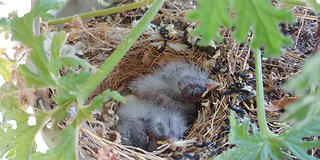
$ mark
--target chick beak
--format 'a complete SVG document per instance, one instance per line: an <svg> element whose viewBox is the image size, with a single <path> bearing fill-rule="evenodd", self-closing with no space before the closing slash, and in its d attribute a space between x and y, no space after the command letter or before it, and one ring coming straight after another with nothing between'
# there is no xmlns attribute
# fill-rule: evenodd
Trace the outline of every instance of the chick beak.
<svg viewBox="0 0 320 160"><path fill-rule="evenodd" d="M170 145L169 148L170 150L175 151L177 148L176 144L175 146L174 143L175 142L178 140L175 138L169 138L169 139L162 141L157 141L157 145L163 145L167 144Z"/></svg>
<svg viewBox="0 0 320 160"><path fill-rule="evenodd" d="M165 141L158 141L156 142L158 146L159 145L163 145L169 143L168 140L163 140Z"/></svg>
<svg viewBox="0 0 320 160"><path fill-rule="evenodd" d="M167 139L162 141L160 140L156 142L158 145L161 145L169 143L170 144L175 142L178 140L175 138L169 138Z"/></svg>
<svg viewBox="0 0 320 160"><path fill-rule="evenodd" d="M210 82L206 84L206 89L204 93L203 93L201 97L202 97L202 98L206 96L207 93L213 90L219 86L220 85L216 82L212 80Z"/></svg>

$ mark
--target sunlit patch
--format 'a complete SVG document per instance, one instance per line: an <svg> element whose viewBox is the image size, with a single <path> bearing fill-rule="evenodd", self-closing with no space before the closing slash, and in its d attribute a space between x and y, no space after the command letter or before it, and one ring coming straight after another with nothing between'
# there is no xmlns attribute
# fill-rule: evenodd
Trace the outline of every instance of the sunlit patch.
<svg viewBox="0 0 320 160"><path fill-rule="evenodd" d="M17 122L14 120L9 120L7 123L11 124L11 128L14 129L18 128L17 127Z"/></svg>
<svg viewBox="0 0 320 160"><path fill-rule="evenodd" d="M0 114L0 122L3 122L3 115L1 111Z"/></svg>
<svg viewBox="0 0 320 160"><path fill-rule="evenodd" d="M8 150L8 151L4 153L2 157L0 157L1 160L4 160L15 159L16 151L15 149L10 149L12 150Z"/></svg>
<svg viewBox="0 0 320 160"><path fill-rule="evenodd" d="M36 142L35 140L36 144L36 151L42 153L46 153L49 148L45 141L44 140L40 132L36 134L35 138Z"/></svg>
<svg viewBox="0 0 320 160"><path fill-rule="evenodd" d="M28 125L31 126L35 126L36 124L36 117L34 116L29 116L28 119Z"/></svg>
<svg viewBox="0 0 320 160"><path fill-rule="evenodd" d="M53 125L53 121L51 120L49 121L48 121L46 126L48 129L52 128Z"/></svg>
<svg viewBox="0 0 320 160"><path fill-rule="evenodd" d="M29 106L26 107L26 112L33 115L34 113L34 111L33 107Z"/></svg>

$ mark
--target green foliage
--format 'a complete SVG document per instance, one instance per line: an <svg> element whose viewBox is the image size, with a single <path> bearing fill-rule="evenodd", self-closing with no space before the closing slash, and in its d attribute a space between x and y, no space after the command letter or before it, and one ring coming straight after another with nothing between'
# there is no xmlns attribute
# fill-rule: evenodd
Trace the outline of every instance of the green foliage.
<svg viewBox="0 0 320 160"><path fill-rule="evenodd" d="M318 87L320 74L320 71L317 70L317 67L320 66L320 56L318 55L317 55L310 58L304 63L303 70L300 74L290 79L285 86L284 86L287 91L292 92L299 96L304 96L310 94L308 93L313 93L318 91Z"/></svg>
<svg viewBox="0 0 320 160"><path fill-rule="evenodd" d="M199 3L198 9L189 12L188 17L191 20L198 21L200 22L200 26L194 30L194 34L203 36L200 42L201 45L204 45L208 43L211 39L213 37L216 39L221 40L221 37L219 33L220 26L229 27L231 22L230 17L228 12L228 8L230 8L230 4L228 0L223 1L215 0L200 0Z"/></svg>
<svg viewBox="0 0 320 160"><path fill-rule="evenodd" d="M58 133L56 136L61 137L61 141L56 145L58 146L50 150L45 154L40 153L36 153L33 158L37 160L38 158L39 160L46 159L77 159L77 148L78 138L77 140L78 134L78 128L81 123L85 120L90 120L91 118L92 112L96 109L101 107L105 101L109 99L105 97L111 97L111 98L115 97L115 99L119 100L119 102L124 102L125 98L121 96L118 92L107 90L100 95L94 98L89 106L78 106L77 116L69 126L69 127ZM122 97L119 99L116 98Z"/></svg>
<svg viewBox="0 0 320 160"><path fill-rule="evenodd" d="M287 91L292 92L298 96L301 97L299 102L289 105L286 115L283 118L283 120L289 120L295 122L296 127L302 128L306 125L312 123L310 124L315 124L314 117L320 117L320 91L319 87L320 77L320 73L317 69L320 65L320 55L318 54L306 60L302 72L298 75L290 79L289 80L284 87Z"/></svg>
<svg viewBox="0 0 320 160"><path fill-rule="evenodd" d="M13 129L9 125L5 125L8 127L0 127L1 129L5 129L5 132L0 132L0 155L2 155L8 151L14 150L16 154L15 159L29 159L29 154L30 156L34 149L34 140L35 136L40 128L42 127L42 123L37 123L35 126L30 126L27 124L28 120L31 115L25 112L24 108L20 104L17 99L14 95L6 95L3 99L1 96L0 105L0 110L3 115L4 124L8 123L8 120L15 120L17 125L17 129ZM16 91L16 88L10 84L6 83L4 87L2 87L0 91L0 95L2 95ZM36 114L37 122L40 122L44 120L44 114L40 113Z"/></svg>
<svg viewBox="0 0 320 160"><path fill-rule="evenodd" d="M2 58L0 58L0 75L2 75L5 81L9 81L11 72L11 66L15 65L14 64L14 63L9 61L9 60Z"/></svg>
<svg viewBox="0 0 320 160"><path fill-rule="evenodd" d="M226 1L221 2L208 0L200 0L198 8L192 11L188 14L189 19L199 22L199 28L195 29L194 34L202 36L201 44L206 44L213 38L220 40L219 31L220 27L232 27L234 32L234 38L239 42L244 42L248 35L248 31L252 33L252 37L250 46L255 55L256 62L257 108L259 129L246 118L242 119L236 119L233 112L230 114L230 124L231 128L229 136L231 144L235 144L235 147L219 155L217 159L289 159L292 155L300 159L316 159L307 153L308 149L319 148L320 144L320 140L312 140L313 136L319 136L320 125L314 123L319 121L320 114L319 97L320 91L318 86L320 78L320 73L314 68L318 68L320 60L319 55L308 61L304 67L303 72L298 76L290 81L286 86L287 90L293 92L302 97L299 103L291 105L284 116L284 120L295 122L292 126L285 128L284 132L278 135L273 133L269 130L265 116L262 76L261 57L259 48L264 47L266 56L271 57L275 57L280 55L282 46L286 46L290 44L291 40L280 33L277 25L281 22L291 22L293 18L289 11L282 9L275 9L268 0L248 0ZM308 3L312 3L315 8L319 5L313 0L309 0ZM232 25L229 26L230 20Z"/></svg>
<svg viewBox="0 0 320 160"><path fill-rule="evenodd" d="M237 14L234 22L235 30L235 37L239 42L243 42L246 38L250 27L253 34L251 47L254 49L258 49L264 46L265 50L266 56L271 57L279 56L281 52L281 46L287 46L291 44L291 38L283 36L279 29L278 24L281 22L291 22L293 19L291 12L287 10L278 10L273 7L269 0L262 0L258 1L254 0L238 0L234 2L233 7Z"/></svg>
<svg viewBox="0 0 320 160"><path fill-rule="evenodd" d="M231 128L230 133L230 143L236 145L236 147L222 153L217 159L227 160L230 159L269 159L267 158L276 159L283 159L290 158L290 154L294 155L299 159L317 159L306 153L308 149L316 148L320 147L320 142L317 140L313 140L307 141L302 139L306 137L319 136L320 124L310 123L305 125L301 128L294 126L290 128L285 132L281 135L274 135L268 136L261 133L255 125L256 124L251 123L249 119L245 118L240 122L236 120L233 111L230 116L230 124ZM320 118L317 117L312 119L312 120L316 121L320 120Z"/></svg>
<svg viewBox="0 0 320 160"><path fill-rule="evenodd" d="M126 99L117 92L108 90L97 96L87 105L84 104L88 97L95 89L120 61L130 47L134 44L136 40L148 25L165 1L163 0L155 2L147 13L142 18L137 26L128 36L111 57L103 64L101 68L91 72L93 67L84 60L72 55L61 55L61 49L65 42L67 37L66 32L57 32L53 37L49 53L45 52L44 45L45 35L35 36L33 33L33 21L36 17L40 17L45 20L52 18L48 11L59 8L60 3L48 0L40 0L32 11L20 18L13 12L12 19L9 24L10 31L14 40L22 42L26 47L30 48L27 58L28 65L20 65L17 70L19 74L23 79L16 78L17 83L23 83L25 79L26 87L20 90L10 81L0 88L0 112L3 116L4 121L0 123L0 155L1 157L8 153L9 156L18 159L77 159L78 128L81 123L86 120L90 120L93 111L103 106L103 103L112 99L120 102L125 103ZM28 90L40 89L38 88L50 88L54 89L55 93L52 98L57 105L52 111L41 112L36 109L35 115L25 112L27 106L18 101L20 94L28 94ZM55 139L59 140L57 145L45 153L35 153L35 135L40 132L49 120L54 122L51 130ZM62 130L58 128L57 124L66 119L68 115L67 111L71 106L75 106L77 110L75 117L71 123L67 127ZM30 127L27 122L32 115L36 118L36 124ZM9 123L13 121L17 123L17 127L13 129ZM62 70L65 74L60 74Z"/></svg>
<svg viewBox="0 0 320 160"><path fill-rule="evenodd" d="M258 129L255 125L251 123L249 119L244 119L242 123L236 121L233 111L230 116L230 124L231 128L230 133L230 142L233 144L237 144L237 147L235 147L220 155L218 159L266 159L269 153L267 152L271 150L270 145L270 144L265 136L258 131ZM251 130L251 133L248 132Z"/></svg>
<svg viewBox="0 0 320 160"><path fill-rule="evenodd" d="M206 44L213 38L220 40L220 35L218 35L220 27L234 27L234 36L237 41L241 43L246 39L249 31L253 33L251 44L252 49L255 50L264 47L265 49L265 55L268 57L276 57L281 55L281 47L291 45L291 39L280 33L278 25L281 22L292 22L293 17L289 10L281 9L275 9L268 0L241 0L233 1L229 0L225 1L200 0L198 8L192 11L188 15L189 19L199 21L199 28L195 29L194 34L202 36L200 44ZM229 12L234 12L237 14L231 17ZM230 26L230 21L232 25Z"/></svg>

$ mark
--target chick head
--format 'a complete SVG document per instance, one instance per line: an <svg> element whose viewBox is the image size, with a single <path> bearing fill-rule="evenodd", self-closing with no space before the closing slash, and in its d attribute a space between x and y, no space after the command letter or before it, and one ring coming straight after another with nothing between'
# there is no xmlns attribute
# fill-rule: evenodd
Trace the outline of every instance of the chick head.
<svg viewBox="0 0 320 160"><path fill-rule="evenodd" d="M149 150L156 150L158 146L160 146L163 142L172 143L178 140L183 138L184 132L185 132L187 128L185 119L183 117L180 113L176 112L163 112L163 115L158 117L157 116L155 117L151 120L149 129L148 132L147 130L150 143Z"/></svg>
<svg viewBox="0 0 320 160"><path fill-rule="evenodd" d="M206 78L198 77L190 75L185 75L187 76L183 76L178 82L178 85L181 91L181 95L183 99L184 100L190 102L198 102L204 97L206 93L214 89L219 86L218 83L210 79Z"/></svg>

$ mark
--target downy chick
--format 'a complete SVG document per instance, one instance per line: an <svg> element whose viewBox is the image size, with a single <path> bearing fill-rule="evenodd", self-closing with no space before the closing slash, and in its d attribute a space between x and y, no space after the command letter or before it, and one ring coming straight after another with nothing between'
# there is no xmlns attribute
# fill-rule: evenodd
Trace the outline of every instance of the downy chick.
<svg viewBox="0 0 320 160"><path fill-rule="evenodd" d="M135 146L149 151L153 151L157 149L159 141L166 141L170 143L178 140L182 138L184 133L186 130L186 121L178 111L169 110L148 102L135 98L131 99L128 99L128 103L120 106L116 113L119 117L119 121L115 128L122 136L124 139L122 144Z"/></svg>
<svg viewBox="0 0 320 160"><path fill-rule="evenodd" d="M143 76L137 79L131 83L129 87L139 98L148 100L157 104L167 107L180 110L187 118L189 125L194 120L197 114L198 108L195 103L200 101L205 93L217 87L218 83L208 78L208 73L197 66L183 61L184 62L171 62L165 66L161 69L151 74Z"/></svg>

